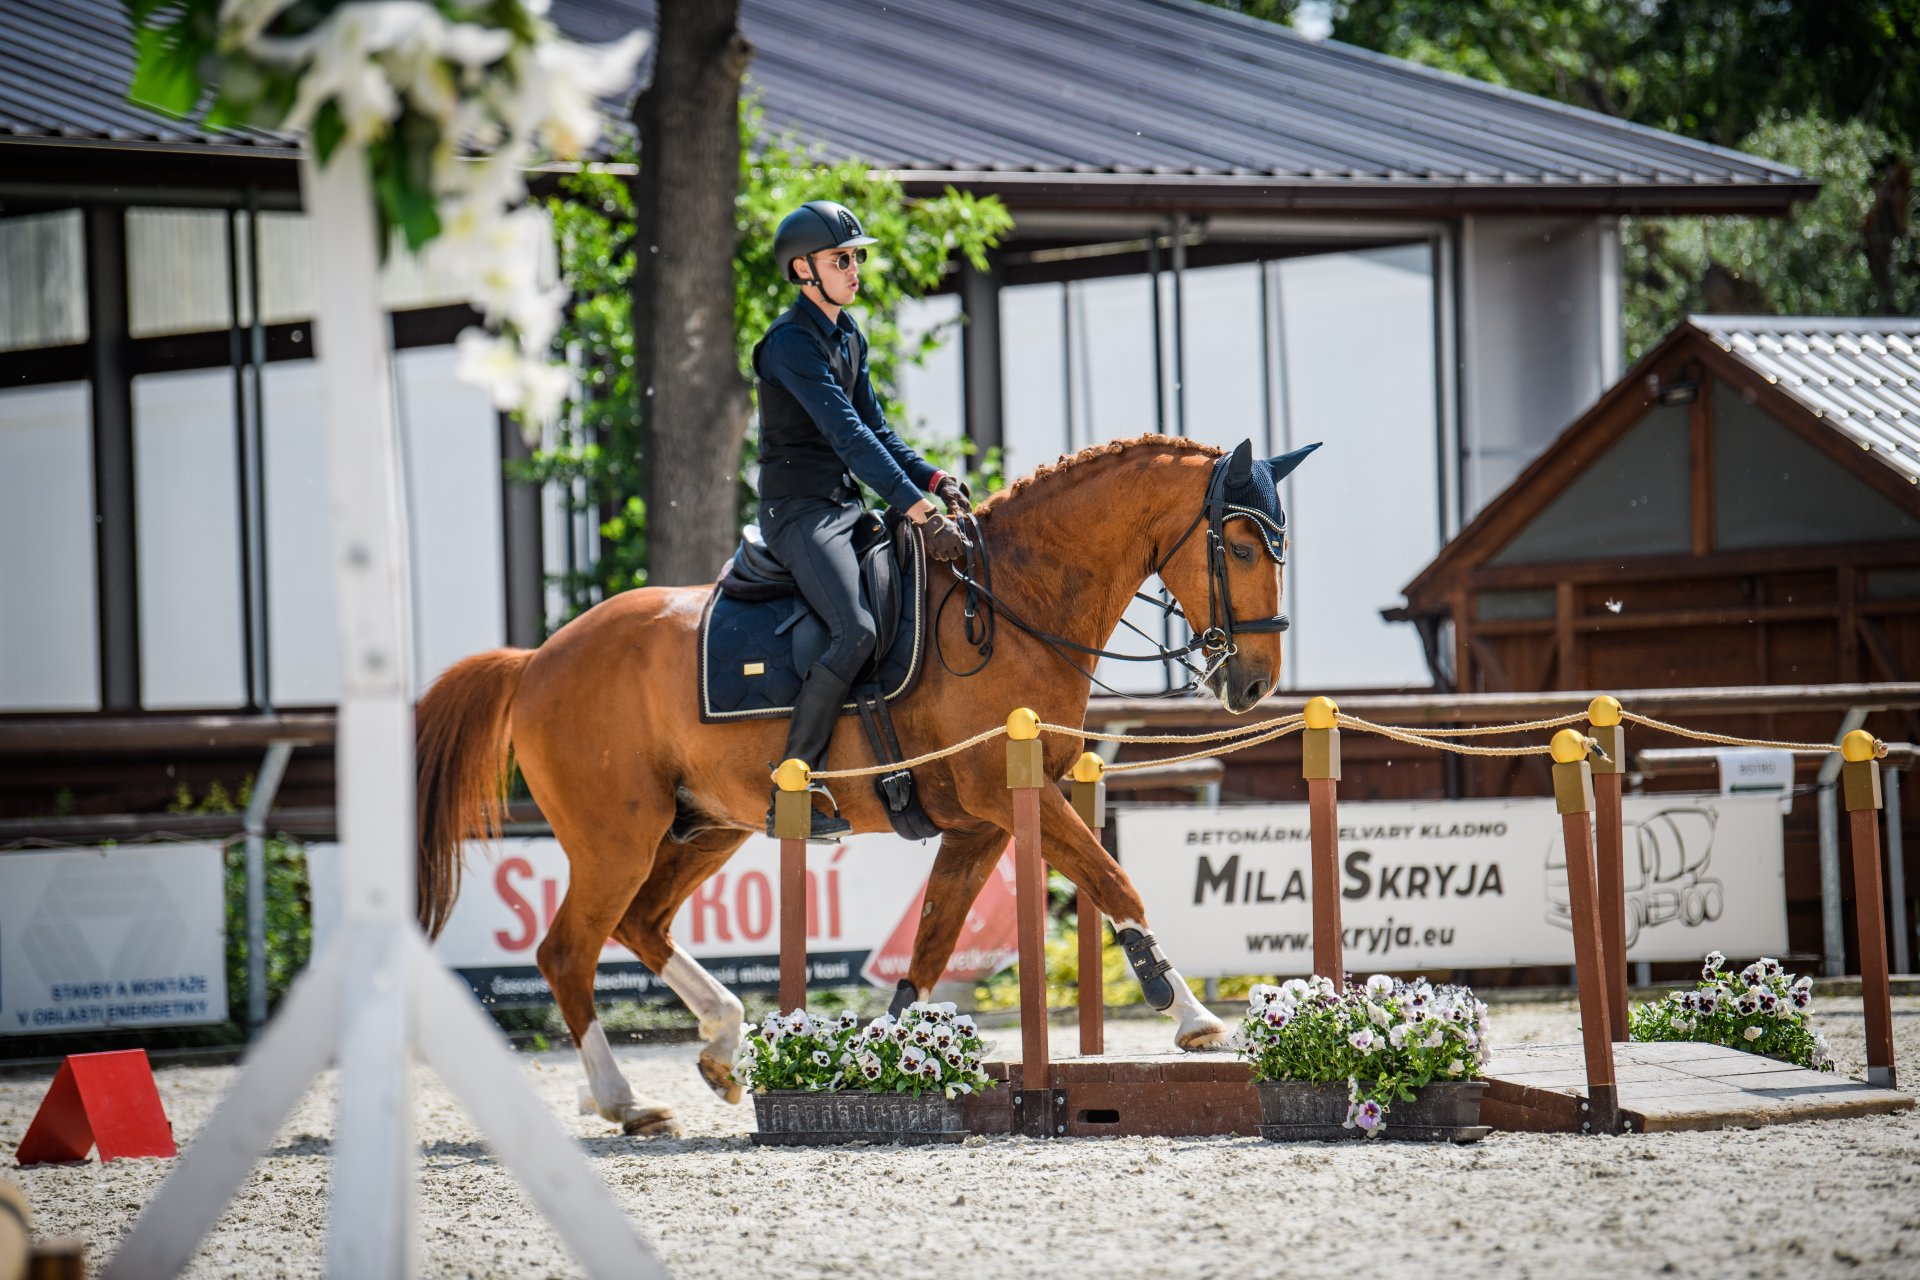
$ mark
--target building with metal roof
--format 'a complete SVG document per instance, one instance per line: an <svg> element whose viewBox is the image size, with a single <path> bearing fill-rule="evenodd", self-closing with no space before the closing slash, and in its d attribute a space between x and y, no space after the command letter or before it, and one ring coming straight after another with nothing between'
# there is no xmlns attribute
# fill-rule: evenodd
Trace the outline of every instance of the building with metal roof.
<svg viewBox="0 0 1920 1280"><path fill-rule="evenodd" d="M768 131L893 175L912 196L955 186L1005 200L1017 223L984 272L962 266L908 320L960 335L899 388L918 430L967 434L1017 473L1095 441L1160 429L1230 445L1247 436L1269 453L1326 440L1286 496L1297 548L1287 573L1289 687L1423 684L1421 651L1374 610L1622 371L1618 218L1625 213L1782 214L1816 185L1787 167L1292 32L1189 0L743 0L742 27L756 49L747 80ZM324 705L331 659L302 646L332 630L305 602L300 430L315 379L310 251L291 138L263 132L211 132L128 103L132 41L119 0L16 0L0 8L0 472L27 477L0 499L0 579L34 583L0 643L36 661L0 664L0 711ZM424 556L423 597L423 674L446 652L537 640L558 608L544 581L593 551L594 520L497 477L519 434L459 397L446 346L472 315L432 282L396 271L389 293L418 423L476 421L458 455L489 498L417 523L461 548L500 543L486 581L448 588ZM608 41L655 20L646 0L553 0L552 17L573 38ZM171 465L198 449L216 466Z"/></svg>
<svg viewBox="0 0 1920 1280"><path fill-rule="evenodd" d="M1557 439L1413 578L1390 618L1414 622L1424 636L1438 682L1465 691L1753 685L1913 679L1920 670L1920 321L1902 318L1696 316L1679 326Z"/></svg>

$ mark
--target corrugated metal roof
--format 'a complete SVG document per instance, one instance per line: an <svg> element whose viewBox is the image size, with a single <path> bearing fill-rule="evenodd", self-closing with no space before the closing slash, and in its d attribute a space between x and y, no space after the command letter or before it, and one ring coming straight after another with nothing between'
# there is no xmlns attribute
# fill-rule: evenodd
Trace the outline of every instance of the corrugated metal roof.
<svg viewBox="0 0 1920 1280"><path fill-rule="evenodd" d="M771 128L907 176L1015 190L1072 183L1082 190L1201 187L1242 192L1249 203L1315 207L1355 200L1527 208L1683 209L1712 206L1779 210L1814 187L1791 168L1335 43L1311 41L1279 26L1185 0L743 0L743 27L757 50L748 76ZM126 21L118 0L10 0L0 8L0 136L281 149L269 134L211 135L127 103L124 93L132 62ZM655 23L654 0L555 0L552 17L571 36L600 42Z"/></svg>
<svg viewBox="0 0 1920 1280"><path fill-rule="evenodd" d="M115 0L7 0L0 4L0 137L31 139L291 151L295 143L285 137L252 130L211 132L131 103L126 96L133 70L132 31L122 5Z"/></svg>
<svg viewBox="0 0 1920 1280"><path fill-rule="evenodd" d="M1692 316L1688 322L1719 346L1910 482L1920 482L1920 319L1747 316Z"/></svg>

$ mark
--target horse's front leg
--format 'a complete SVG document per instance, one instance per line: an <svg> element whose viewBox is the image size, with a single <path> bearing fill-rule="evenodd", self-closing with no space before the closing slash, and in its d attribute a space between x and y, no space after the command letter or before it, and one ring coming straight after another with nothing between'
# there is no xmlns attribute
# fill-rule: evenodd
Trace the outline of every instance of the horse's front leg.
<svg viewBox="0 0 1920 1280"><path fill-rule="evenodd" d="M1176 1020L1176 1045L1183 1050L1199 1050L1225 1047L1230 1030L1195 997L1180 974L1163 955L1148 928L1145 906L1124 870L1091 833L1056 786L1046 786L1039 789L1045 860L1073 881L1113 923L1117 943L1121 945L1150 1006Z"/></svg>

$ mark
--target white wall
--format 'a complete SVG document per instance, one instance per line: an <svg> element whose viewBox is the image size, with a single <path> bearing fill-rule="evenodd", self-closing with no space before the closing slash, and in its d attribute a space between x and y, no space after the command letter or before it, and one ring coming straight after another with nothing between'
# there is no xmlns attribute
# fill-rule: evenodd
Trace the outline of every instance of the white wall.
<svg viewBox="0 0 1920 1280"><path fill-rule="evenodd" d="M1381 621L1377 610L1398 601L1400 588L1439 547L1439 474L1434 376L1433 291L1429 250L1420 245L1187 271L1183 282L1185 431L1189 435L1227 448L1247 438L1268 455L1317 439L1327 443L1306 465L1287 500L1296 546L1287 573L1288 610L1294 618L1282 680L1290 688L1425 685L1425 664L1412 628ZM1144 275L1074 283L1007 288L1001 296L1008 474L1019 475L1087 443L1150 432L1156 428L1152 295ZM1172 278L1163 274L1162 412L1169 431L1178 424L1171 334ZM1143 693L1164 687L1159 665L1105 663L1098 675L1118 687ZM1266 274L1273 300L1273 322L1262 329L1261 274ZM1145 643L1123 629L1109 647L1140 653ZM1064 353L1063 305L1072 311L1072 351ZM1140 604L1130 616L1144 627L1158 612ZM1264 400L1270 383L1274 398L1270 429Z"/></svg>
<svg viewBox="0 0 1920 1280"><path fill-rule="evenodd" d="M1575 418L1621 376L1623 350L1617 221L1613 219L1543 220L1472 217L1461 220L1460 318L1463 389L1464 500L1468 519L1496 495Z"/></svg>
<svg viewBox="0 0 1920 1280"><path fill-rule="evenodd" d="M97 614L89 388L83 382L0 392L0 711L95 710L99 708Z"/></svg>

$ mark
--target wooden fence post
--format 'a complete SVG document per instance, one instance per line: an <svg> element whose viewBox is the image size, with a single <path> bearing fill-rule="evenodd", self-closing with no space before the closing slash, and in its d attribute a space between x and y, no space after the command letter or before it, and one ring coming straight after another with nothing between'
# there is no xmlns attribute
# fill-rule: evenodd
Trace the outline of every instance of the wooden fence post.
<svg viewBox="0 0 1920 1280"><path fill-rule="evenodd" d="M1869 1084L1885 1088L1895 1088L1889 978L1882 881L1878 812L1883 802L1877 741L1865 730L1854 730L1842 742L1842 792L1851 827L1851 840Z"/></svg>
<svg viewBox="0 0 1920 1280"><path fill-rule="evenodd" d="M1620 1121L1608 1010L1608 993L1603 971L1603 948L1591 822L1595 791L1585 735L1570 727L1557 733L1552 741L1553 777L1556 806L1562 816L1566 868L1587 1078L1587 1119L1581 1124L1584 1132L1617 1133Z"/></svg>
<svg viewBox="0 0 1920 1280"><path fill-rule="evenodd" d="M808 971L806 936L805 849L812 822L809 766L797 759L788 759L776 769L775 834L780 839L779 908L780 953L779 1002L782 1012L805 1008Z"/></svg>
<svg viewBox="0 0 1920 1280"><path fill-rule="evenodd" d="M1096 1056L1104 1053L1104 957L1102 913L1082 886L1077 895L1079 1043L1082 1056ZM1106 824L1106 785L1104 781L1105 761L1091 751L1083 753L1073 767L1071 792L1073 808L1098 842Z"/></svg>
<svg viewBox="0 0 1920 1280"><path fill-rule="evenodd" d="M1016 909L1022 1040L1021 1086L1014 1096L1016 1128L1031 1137L1052 1135L1045 944L1047 904L1039 805L1039 789L1052 783L1046 775L1037 714L1022 707L1008 716L1008 786L1011 791L1016 855Z"/></svg>
<svg viewBox="0 0 1920 1280"><path fill-rule="evenodd" d="M1303 775L1307 783L1310 811L1310 856L1314 974L1328 978L1339 988L1345 983L1338 860L1337 784L1341 776L1340 732L1337 726L1338 706L1329 698L1317 697L1307 702L1304 712L1306 726L1303 737Z"/></svg>
<svg viewBox="0 0 1920 1280"><path fill-rule="evenodd" d="M1627 760L1620 702L1603 694L1593 699L1588 710L1591 736L1599 746L1599 758L1589 758L1595 796L1597 851L1597 887L1601 926L1603 970L1607 988L1610 1038L1616 1043L1629 1040L1626 971L1623 802L1621 789Z"/></svg>

